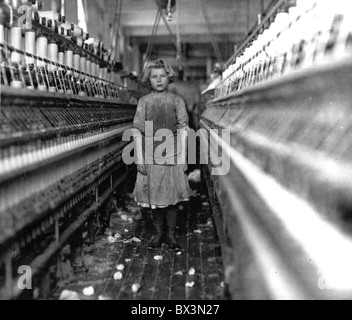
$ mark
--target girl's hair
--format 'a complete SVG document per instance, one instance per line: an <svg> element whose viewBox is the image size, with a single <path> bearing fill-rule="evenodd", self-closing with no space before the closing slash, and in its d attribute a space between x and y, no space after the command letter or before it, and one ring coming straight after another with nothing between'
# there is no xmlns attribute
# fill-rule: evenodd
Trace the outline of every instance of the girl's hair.
<svg viewBox="0 0 352 320"><path fill-rule="evenodd" d="M169 83L171 83L175 80L173 78L175 74L175 73L171 66L163 59L157 59L159 60L152 61L148 66L145 72L144 71L143 82L150 87L150 75L152 70L155 69L160 69L164 68L167 74L169 79Z"/></svg>

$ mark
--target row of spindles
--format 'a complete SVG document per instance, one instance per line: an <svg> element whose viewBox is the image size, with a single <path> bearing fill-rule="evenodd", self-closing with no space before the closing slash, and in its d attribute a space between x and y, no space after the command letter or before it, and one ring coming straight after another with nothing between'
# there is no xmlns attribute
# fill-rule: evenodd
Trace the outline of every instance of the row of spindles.
<svg viewBox="0 0 352 320"><path fill-rule="evenodd" d="M106 156L117 152L120 139L111 139L119 135L122 128L112 124L121 117L114 107L107 111L108 117L99 116L101 100L93 100L97 107L92 107L87 111L82 105L71 108L27 106L8 103L0 106L0 139L8 142L15 138L32 137L29 142L25 139L0 147L0 222L3 222L1 239L13 233L25 224L28 229L14 240L19 242L7 247L6 252L0 252L0 276L5 283L4 287L0 286L0 296L7 287L9 298L13 294L14 276L17 270L12 257L13 252L21 252L21 246L26 247L26 253L35 238L52 227L53 220L52 215L42 223L35 222L49 209L61 212L61 218L79 201L83 199L88 203L90 195L97 187L96 178L107 168L118 163L117 157ZM55 12L43 10L42 3L36 0L0 0L0 80L1 94L7 95L6 89L11 88L11 92L21 91L24 95L29 91L51 92L56 94L37 94L49 99L50 103L54 103L57 96L61 94L110 99L117 99L117 102L129 102L130 91L124 86L117 72L121 67L116 62L111 60L111 54L99 40L93 39L78 26L67 21L65 17ZM23 14L18 12L18 8L23 5L31 7L32 28L16 19ZM55 239L59 242L61 229L55 217ZM76 194L75 196L56 208L67 196ZM75 156L75 151L84 149L88 151ZM115 142L101 144L110 139ZM35 225L28 226L32 218ZM65 161L59 160L65 155ZM34 95L28 94L29 99ZM57 135L53 134L57 128Z"/></svg>
<svg viewBox="0 0 352 320"><path fill-rule="evenodd" d="M246 47L242 48L224 71L222 84L216 89L215 98L221 98L231 93L239 91L263 82L317 66L325 66L350 57L352 53L351 41L352 37L352 2L348 0L300 0L294 1L290 0L285 2L275 15L260 31Z"/></svg>
<svg viewBox="0 0 352 320"><path fill-rule="evenodd" d="M45 169L33 176L32 178L28 177L11 182L5 186L0 186L0 214L6 212L6 210L18 204L22 201L39 192L42 192L68 175L73 174L98 159L102 159L107 153L114 151L115 145L87 153L81 157L74 157L68 160L63 164L58 165L53 169ZM23 148L15 147L8 149L6 154L1 154L1 166L4 167L0 172L0 176L4 171L11 172L11 170L21 168L63 153L77 149L86 145L102 139L104 135L109 136L108 132L97 135L88 132L84 134L66 137L56 140L49 141L44 145L39 148L33 142L33 146L27 146L28 152L25 154Z"/></svg>
<svg viewBox="0 0 352 320"><path fill-rule="evenodd" d="M33 12L33 20L37 20L47 27L69 39L69 43L58 41L56 37L49 35L37 28L27 29L25 25L14 22L10 25L8 16L4 10L0 8L0 20L1 80L2 84L17 88L37 89L41 91L55 92L102 98L120 98L122 91L127 91L123 88L121 79L116 70L118 64L110 59L110 55L101 42L90 38L79 26L69 23L64 17L57 13L48 11L40 11L42 6L35 0L23 0L22 3L31 4L36 8Z"/></svg>

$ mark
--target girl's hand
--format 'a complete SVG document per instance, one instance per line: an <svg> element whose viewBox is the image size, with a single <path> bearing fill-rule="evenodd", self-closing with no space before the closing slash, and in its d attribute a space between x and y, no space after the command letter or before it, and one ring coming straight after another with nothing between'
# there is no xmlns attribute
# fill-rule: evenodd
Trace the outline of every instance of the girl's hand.
<svg viewBox="0 0 352 320"><path fill-rule="evenodd" d="M184 172L186 173L188 169L188 164L186 164L188 163L184 164Z"/></svg>
<svg viewBox="0 0 352 320"><path fill-rule="evenodd" d="M137 164L137 171L142 174L142 175L147 176L146 166L143 164Z"/></svg>

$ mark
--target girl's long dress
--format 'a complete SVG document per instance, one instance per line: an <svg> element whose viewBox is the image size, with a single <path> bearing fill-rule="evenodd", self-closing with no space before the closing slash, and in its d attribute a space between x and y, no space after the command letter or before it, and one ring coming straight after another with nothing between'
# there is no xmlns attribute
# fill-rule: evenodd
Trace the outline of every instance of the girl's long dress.
<svg viewBox="0 0 352 320"><path fill-rule="evenodd" d="M146 164L147 176L138 173L134 193L135 199L141 207L160 208L178 204L180 202L189 200L190 194L190 189L187 176L184 171L184 165L159 165L154 162L154 164ZM162 129L167 129L171 131L175 137L175 142L177 142L176 135L178 129L188 129L189 119L183 98L167 92L163 93L153 93L140 99L134 120L133 127L141 132L145 143L146 128L145 124L147 120L153 122L153 134ZM163 142L154 142L154 151L158 145Z"/></svg>

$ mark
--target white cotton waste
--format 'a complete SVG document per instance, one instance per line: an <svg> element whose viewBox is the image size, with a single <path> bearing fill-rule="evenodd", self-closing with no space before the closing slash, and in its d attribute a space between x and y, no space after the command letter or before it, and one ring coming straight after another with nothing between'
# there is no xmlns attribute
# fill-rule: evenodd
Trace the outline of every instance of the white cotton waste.
<svg viewBox="0 0 352 320"><path fill-rule="evenodd" d="M189 275L192 275L190 276L195 275L196 271L194 268L191 268L189 271Z"/></svg>
<svg viewBox="0 0 352 320"><path fill-rule="evenodd" d="M198 170L196 170L190 173L188 177L188 180L191 182L197 183L201 182L201 172L198 168Z"/></svg>
<svg viewBox="0 0 352 320"><path fill-rule="evenodd" d="M61 294L59 300L79 300L79 297L77 292L72 291L68 290L63 290Z"/></svg>
<svg viewBox="0 0 352 320"><path fill-rule="evenodd" d="M86 296L93 296L94 294L94 289L91 285L90 287L88 287L84 289L83 290L83 294Z"/></svg>
<svg viewBox="0 0 352 320"><path fill-rule="evenodd" d="M122 280L123 278L123 276L121 272L119 271L120 272L116 272L114 275L114 280L118 281L116 280Z"/></svg>
<svg viewBox="0 0 352 320"><path fill-rule="evenodd" d="M132 287L132 292L135 293L136 293L140 290L141 286L140 284L133 284Z"/></svg>
<svg viewBox="0 0 352 320"><path fill-rule="evenodd" d="M121 214L121 218L123 221L127 221L129 217L128 215L124 214L122 216Z"/></svg>
<svg viewBox="0 0 352 320"><path fill-rule="evenodd" d="M154 260L159 261L160 261L164 258L163 257L158 255L154 257Z"/></svg>
<svg viewBox="0 0 352 320"><path fill-rule="evenodd" d="M116 266L116 269L120 271L123 271L125 268L126 267L122 264L120 264Z"/></svg>
<svg viewBox="0 0 352 320"><path fill-rule="evenodd" d="M133 238L120 241L118 242L123 242L124 244L128 244L134 242L138 243L142 242L141 240L135 237L133 237Z"/></svg>

